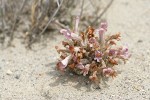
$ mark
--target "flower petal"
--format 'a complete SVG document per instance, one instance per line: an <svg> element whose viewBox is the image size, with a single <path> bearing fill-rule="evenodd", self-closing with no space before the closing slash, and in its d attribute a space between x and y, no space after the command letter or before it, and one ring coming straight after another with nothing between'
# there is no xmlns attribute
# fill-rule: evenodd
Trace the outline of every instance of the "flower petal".
<svg viewBox="0 0 150 100"><path fill-rule="evenodd" d="M90 64L89 64L85 65L85 66L83 70L83 76L86 76L88 74L90 66Z"/></svg>
<svg viewBox="0 0 150 100"><path fill-rule="evenodd" d="M112 77L116 76L116 71L114 69L110 68L104 68L103 70L103 74L107 77L112 76Z"/></svg>
<svg viewBox="0 0 150 100"><path fill-rule="evenodd" d="M67 67L69 60L70 62L71 56L70 54L69 56L68 56L60 62L57 63L57 68L60 70L62 70Z"/></svg>
<svg viewBox="0 0 150 100"><path fill-rule="evenodd" d="M101 45L103 45L105 41L104 40L104 34L107 30L107 22L103 21L102 23L101 21L100 27L97 29L96 30L99 34L99 41Z"/></svg>
<svg viewBox="0 0 150 100"><path fill-rule="evenodd" d="M68 29L61 29L60 32L61 33L68 39L81 40L81 36L80 38L79 35L72 32Z"/></svg>
<svg viewBox="0 0 150 100"><path fill-rule="evenodd" d="M81 38L78 34L72 33L71 34L72 39L76 39L75 40L81 41Z"/></svg>
<svg viewBox="0 0 150 100"><path fill-rule="evenodd" d="M126 46L122 46L124 47L119 48L119 51L118 49L117 55L125 59L127 59L131 57L131 55L128 51L128 47Z"/></svg>
<svg viewBox="0 0 150 100"><path fill-rule="evenodd" d="M100 25L100 28L104 29L106 32L107 30L108 25L106 21L102 21Z"/></svg>
<svg viewBox="0 0 150 100"><path fill-rule="evenodd" d="M115 56L117 52L115 49L110 49L109 52L109 56Z"/></svg>
<svg viewBox="0 0 150 100"><path fill-rule="evenodd" d="M100 62L100 60L101 60L103 55L100 51L96 50L95 52L95 56L94 60L97 60L95 61Z"/></svg>
<svg viewBox="0 0 150 100"><path fill-rule="evenodd" d="M80 63L76 65L77 68L82 69L84 68L84 65L81 63Z"/></svg>
<svg viewBox="0 0 150 100"><path fill-rule="evenodd" d="M69 61L70 61L71 57L71 55L68 56L63 60L60 62L66 67L67 66Z"/></svg>
<svg viewBox="0 0 150 100"><path fill-rule="evenodd" d="M71 39L71 32L69 30L65 29L61 29L60 32L61 33L68 39Z"/></svg>

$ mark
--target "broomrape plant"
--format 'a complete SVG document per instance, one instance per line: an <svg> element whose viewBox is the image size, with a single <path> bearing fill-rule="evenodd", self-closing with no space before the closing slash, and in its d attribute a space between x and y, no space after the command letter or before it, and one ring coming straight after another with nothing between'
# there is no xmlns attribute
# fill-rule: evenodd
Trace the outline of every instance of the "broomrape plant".
<svg viewBox="0 0 150 100"><path fill-rule="evenodd" d="M65 72L68 71L74 72L77 74L89 77L90 80L96 83L99 83L103 76L105 78L111 77L115 77L117 75L117 71L114 68L115 65L118 65L119 60L126 62L130 56L127 46L125 46L117 47L116 41L120 41L120 33L113 35L106 36L105 33L107 30L107 22L103 21L101 22L99 27L96 29L92 28L94 27L89 26L85 32L80 32L78 31L79 17L76 17L76 19L74 29L73 31L69 29L61 29L60 32L63 36L64 35L67 40L68 41L62 41L62 45L64 46L64 49L62 49L57 46L55 47L57 51L60 55L60 59L58 61L56 66L58 70Z"/></svg>

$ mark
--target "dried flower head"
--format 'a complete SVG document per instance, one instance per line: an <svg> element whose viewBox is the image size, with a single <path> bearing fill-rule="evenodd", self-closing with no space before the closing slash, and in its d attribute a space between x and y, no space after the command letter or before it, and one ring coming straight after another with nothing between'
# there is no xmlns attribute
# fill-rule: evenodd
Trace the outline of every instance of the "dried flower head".
<svg viewBox="0 0 150 100"><path fill-rule="evenodd" d="M120 41L120 33L113 35L106 36L105 33L107 30L107 22L103 21L100 25L98 29L96 29L90 26L90 27L86 28L88 29L84 32L80 32L78 31L79 17L77 17L75 23L74 29L72 32L71 29L61 29L60 32L61 33L69 40L67 41L63 41L62 44L63 45L65 49L61 49L57 47L56 48L57 52L60 54L60 58L57 64L57 69L63 71L71 70L72 71L80 75L87 76L88 76L90 80L96 83L99 83L101 78L104 77L114 77L117 75L117 71L114 68L115 65L118 65L118 61L121 60L125 62L127 61L130 56L127 46L123 46L118 48L114 46L118 45L115 43L118 41Z"/></svg>

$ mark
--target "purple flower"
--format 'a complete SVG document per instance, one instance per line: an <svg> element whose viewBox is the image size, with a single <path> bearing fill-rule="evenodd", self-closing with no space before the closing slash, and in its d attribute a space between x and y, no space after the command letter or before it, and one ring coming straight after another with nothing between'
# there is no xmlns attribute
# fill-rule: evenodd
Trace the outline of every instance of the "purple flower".
<svg viewBox="0 0 150 100"><path fill-rule="evenodd" d="M114 70L111 68L104 68L103 71L103 73L106 77L113 76L111 77L115 76L115 70Z"/></svg>
<svg viewBox="0 0 150 100"><path fill-rule="evenodd" d="M104 42L104 34L107 30L107 22L103 21L103 23L102 21L98 30L97 28L97 30L99 34L99 39L101 40L99 40L102 45Z"/></svg>
<svg viewBox="0 0 150 100"><path fill-rule="evenodd" d="M69 60L70 62L71 56L71 55L67 56L66 58L61 61L57 63L57 68L62 71L65 69L63 68L66 68L68 64Z"/></svg>
<svg viewBox="0 0 150 100"><path fill-rule="evenodd" d="M99 50L95 51L95 56L94 60L96 60L97 62L101 62L100 61L102 58L103 54L99 51L97 51Z"/></svg>
<svg viewBox="0 0 150 100"><path fill-rule="evenodd" d="M99 46L99 44L96 39L92 37L93 38L91 38L87 41L90 43L90 47L93 47L95 44L95 46Z"/></svg>
<svg viewBox="0 0 150 100"><path fill-rule="evenodd" d="M77 16L75 22L74 31L72 32L68 29L61 29L60 32L61 33L68 39L80 40L81 42L81 37L77 34L78 32L78 27L80 18Z"/></svg>
<svg viewBox="0 0 150 100"><path fill-rule="evenodd" d="M83 72L83 76L86 76L88 74L89 70L90 64L86 64L85 66L81 63L79 63L76 67L82 70L81 73L82 74Z"/></svg>
<svg viewBox="0 0 150 100"><path fill-rule="evenodd" d="M122 46L124 47L119 48L117 55L118 55L123 58L126 59L128 59L131 55L128 51L128 50L127 46Z"/></svg>
<svg viewBox="0 0 150 100"><path fill-rule="evenodd" d="M80 37L76 34L72 32L68 29L61 29L60 32L61 33L68 39L70 39L81 40L81 37Z"/></svg>
<svg viewBox="0 0 150 100"><path fill-rule="evenodd" d="M117 52L115 49L110 49L109 52L109 56L115 56Z"/></svg>
<svg viewBox="0 0 150 100"><path fill-rule="evenodd" d="M71 39L71 34L70 30L65 29L61 29L60 32L61 33L68 39Z"/></svg>
<svg viewBox="0 0 150 100"><path fill-rule="evenodd" d="M113 71L112 68L104 68L103 70L103 74L105 74L109 73Z"/></svg>
<svg viewBox="0 0 150 100"><path fill-rule="evenodd" d="M73 59L74 62L77 62L77 57L74 53L72 60Z"/></svg>
<svg viewBox="0 0 150 100"><path fill-rule="evenodd" d="M104 29L106 32L107 30L108 25L106 21L102 21L104 22L101 22L100 28Z"/></svg>
<svg viewBox="0 0 150 100"><path fill-rule="evenodd" d="M95 38L90 38L89 41L89 43L93 44L97 42Z"/></svg>
<svg viewBox="0 0 150 100"><path fill-rule="evenodd" d="M81 63L80 63L76 65L77 68L82 69L84 68L84 65Z"/></svg>

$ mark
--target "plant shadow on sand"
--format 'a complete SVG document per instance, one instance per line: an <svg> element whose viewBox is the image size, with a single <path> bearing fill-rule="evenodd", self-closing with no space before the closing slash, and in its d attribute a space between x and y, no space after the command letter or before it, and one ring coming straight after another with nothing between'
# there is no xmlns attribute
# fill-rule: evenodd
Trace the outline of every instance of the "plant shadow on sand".
<svg viewBox="0 0 150 100"><path fill-rule="evenodd" d="M57 87L59 85L66 86L70 86L78 90L82 90L83 88L87 91L85 92L89 92L95 90L102 90L103 87L106 88L110 87L107 84L108 79L102 79L101 83L98 85L97 85L89 80L89 77L87 76L78 75L72 72L67 72L63 73L56 70L57 69L53 67L53 70L52 70L48 72L47 71L47 75L52 76L52 78L54 81L50 83L49 84L50 87ZM54 61L53 63L48 64L48 66L55 66L55 65Z"/></svg>
<svg viewBox="0 0 150 100"><path fill-rule="evenodd" d="M99 91L100 93L104 90L109 88L109 87L108 83L107 85L108 79L102 79L100 84L98 85L97 85L90 81L88 76L84 77L86 76L79 75L69 72L62 73L57 70L55 66L56 66L56 62L52 62L45 65L45 66L50 68L49 71L46 71L46 75L49 79L50 77L50 81L49 81L45 83L44 82L44 86L41 91L43 97L50 100L51 99L57 95L63 95L65 91L67 91L65 92L70 91L75 89L78 92L87 93L85 92L91 93L95 91ZM118 74L122 73L120 72L122 71L118 71Z"/></svg>

